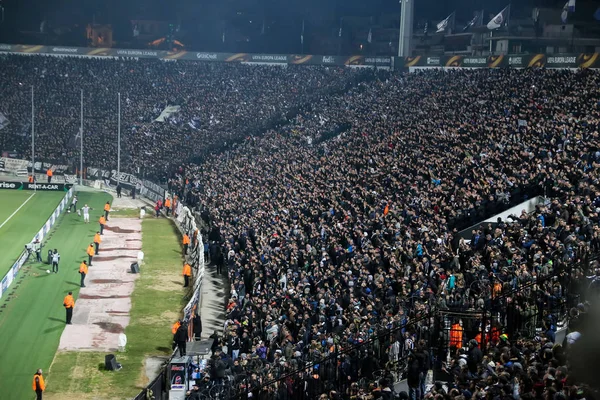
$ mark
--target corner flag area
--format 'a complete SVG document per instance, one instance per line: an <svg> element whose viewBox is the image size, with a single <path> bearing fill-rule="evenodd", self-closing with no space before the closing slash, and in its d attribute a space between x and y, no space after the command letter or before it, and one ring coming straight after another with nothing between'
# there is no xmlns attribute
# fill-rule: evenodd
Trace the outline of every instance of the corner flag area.
<svg viewBox="0 0 600 400"><path fill-rule="evenodd" d="M44 241L43 255L47 254L48 249L57 249L61 255L59 274L46 273L52 267L44 263L38 263L33 256L23 267L5 295L0 300L0 329L2 339L0 343L0 353L6 362L0 363L0 393L10 393L9 399L29 399L34 397L31 387L31 379L36 368L49 369L65 326L65 312L62 304L64 296L71 290L77 299L79 288L79 278L78 267L98 227L97 221L102 213L103 205L112 198L107 193L78 192L79 206L87 203L92 209L90 213L91 224L83 224L83 218L75 213L63 213L50 233ZM64 196L64 193L20 191L0 191L0 225L4 224L0 230L0 267L3 275L7 272L23 249L43 225Z"/></svg>
<svg viewBox="0 0 600 400"><path fill-rule="evenodd" d="M29 243L51 215L65 195L65 192L43 192L4 190L0 190L0 249L0 279L12 266L24 249L25 245Z"/></svg>

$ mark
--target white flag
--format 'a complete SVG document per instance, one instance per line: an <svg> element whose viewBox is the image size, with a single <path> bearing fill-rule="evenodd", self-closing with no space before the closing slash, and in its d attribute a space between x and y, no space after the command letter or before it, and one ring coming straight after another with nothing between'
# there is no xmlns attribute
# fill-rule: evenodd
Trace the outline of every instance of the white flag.
<svg viewBox="0 0 600 400"><path fill-rule="evenodd" d="M437 29L436 33L440 33L445 31L448 28L450 21L454 14L454 12L448 16L448 17L437 24Z"/></svg>
<svg viewBox="0 0 600 400"><path fill-rule="evenodd" d="M490 31L491 30L497 29L503 26L507 23L510 10L510 6L507 6L490 21L488 22L487 27Z"/></svg>
<svg viewBox="0 0 600 400"><path fill-rule="evenodd" d="M368 34L367 41L369 43L373 42L372 41L372 31L370 27Z"/></svg>

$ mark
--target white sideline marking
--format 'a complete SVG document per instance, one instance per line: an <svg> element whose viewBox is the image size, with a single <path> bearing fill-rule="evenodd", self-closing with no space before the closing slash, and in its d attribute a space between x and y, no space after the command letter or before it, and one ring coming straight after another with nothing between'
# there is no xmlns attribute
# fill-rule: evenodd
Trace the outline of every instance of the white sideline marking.
<svg viewBox="0 0 600 400"><path fill-rule="evenodd" d="M20 207L16 210L0 225L0 229L19 211L36 193L34 192L29 198L24 201Z"/></svg>

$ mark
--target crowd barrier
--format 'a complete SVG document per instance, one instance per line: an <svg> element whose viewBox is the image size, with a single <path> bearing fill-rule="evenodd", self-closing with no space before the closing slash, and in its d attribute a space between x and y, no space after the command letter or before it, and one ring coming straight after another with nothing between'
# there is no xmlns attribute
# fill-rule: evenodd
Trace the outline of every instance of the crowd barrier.
<svg viewBox="0 0 600 400"><path fill-rule="evenodd" d="M73 194L73 189L69 188L63 199L43 226L33 238L31 242L38 240L42 242L54 226L60 215L63 210L68 207L71 198ZM29 258L31 251L26 248L21 254L17 260L9 270L2 280L0 288L0 298L6 293L10 285L16 278L19 271Z"/></svg>

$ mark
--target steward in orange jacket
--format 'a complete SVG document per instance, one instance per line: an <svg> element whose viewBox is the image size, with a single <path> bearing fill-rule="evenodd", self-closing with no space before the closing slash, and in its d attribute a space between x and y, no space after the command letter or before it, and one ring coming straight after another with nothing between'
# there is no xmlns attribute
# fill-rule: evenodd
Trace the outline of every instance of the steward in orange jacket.
<svg viewBox="0 0 600 400"><path fill-rule="evenodd" d="M95 254L94 247L94 243L90 243L89 247L87 248L88 262L88 266L92 267L92 261Z"/></svg>
<svg viewBox="0 0 600 400"><path fill-rule="evenodd" d="M68 292L68 295L64 297L63 304L64 308L65 306L66 312L66 324L71 324L71 322L73 311L75 304L75 302L72 295L72 292Z"/></svg>
<svg viewBox="0 0 600 400"><path fill-rule="evenodd" d="M109 201L108 203L107 201L104 207L105 217L106 221L108 221L108 219L109 213L111 209Z"/></svg>
<svg viewBox="0 0 600 400"><path fill-rule="evenodd" d="M106 222L106 220L104 216L101 216L99 220L100 230L99 229L100 235L103 235L103 230L105 226Z"/></svg>
<svg viewBox="0 0 600 400"><path fill-rule="evenodd" d="M188 287L189 285L189 281L192 274L191 270L191 266L187 263L185 263L183 267L184 285L184 287Z"/></svg>
<svg viewBox="0 0 600 400"><path fill-rule="evenodd" d="M452 325L450 332L450 336L449 347L452 349L462 348L463 334L463 327L458 323L456 323Z"/></svg>
<svg viewBox="0 0 600 400"><path fill-rule="evenodd" d="M40 369L39 368L33 378L32 385L32 389L36 392L37 398L39 400L43 399L42 398L42 394L45 390L45 382L42 374L42 370Z"/></svg>
<svg viewBox="0 0 600 400"><path fill-rule="evenodd" d="M184 233L183 237L182 242L184 249L183 253L186 255L188 251L188 249L190 242L190 237L186 234L188 233Z"/></svg>
<svg viewBox="0 0 600 400"><path fill-rule="evenodd" d="M47 178L48 178L47 182L50 183L51 183L52 178L53 174L53 171L50 169L48 169L47 172Z"/></svg>
<svg viewBox="0 0 600 400"><path fill-rule="evenodd" d="M101 238L100 233L101 232L97 231L94 237L95 253L95 254L99 254L99 246L101 243Z"/></svg>
<svg viewBox="0 0 600 400"><path fill-rule="evenodd" d="M166 208L166 214L168 218L169 214L171 207L171 199L167 197L164 203L164 207Z"/></svg>
<svg viewBox="0 0 600 400"><path fill-rule="evenodd" d="M85 280L86 276L88 273L88 267L86 262L85 260L80 264L79 271L79 272L81 276L81 280L80 285L81 287L85 287Z"/></svg>

